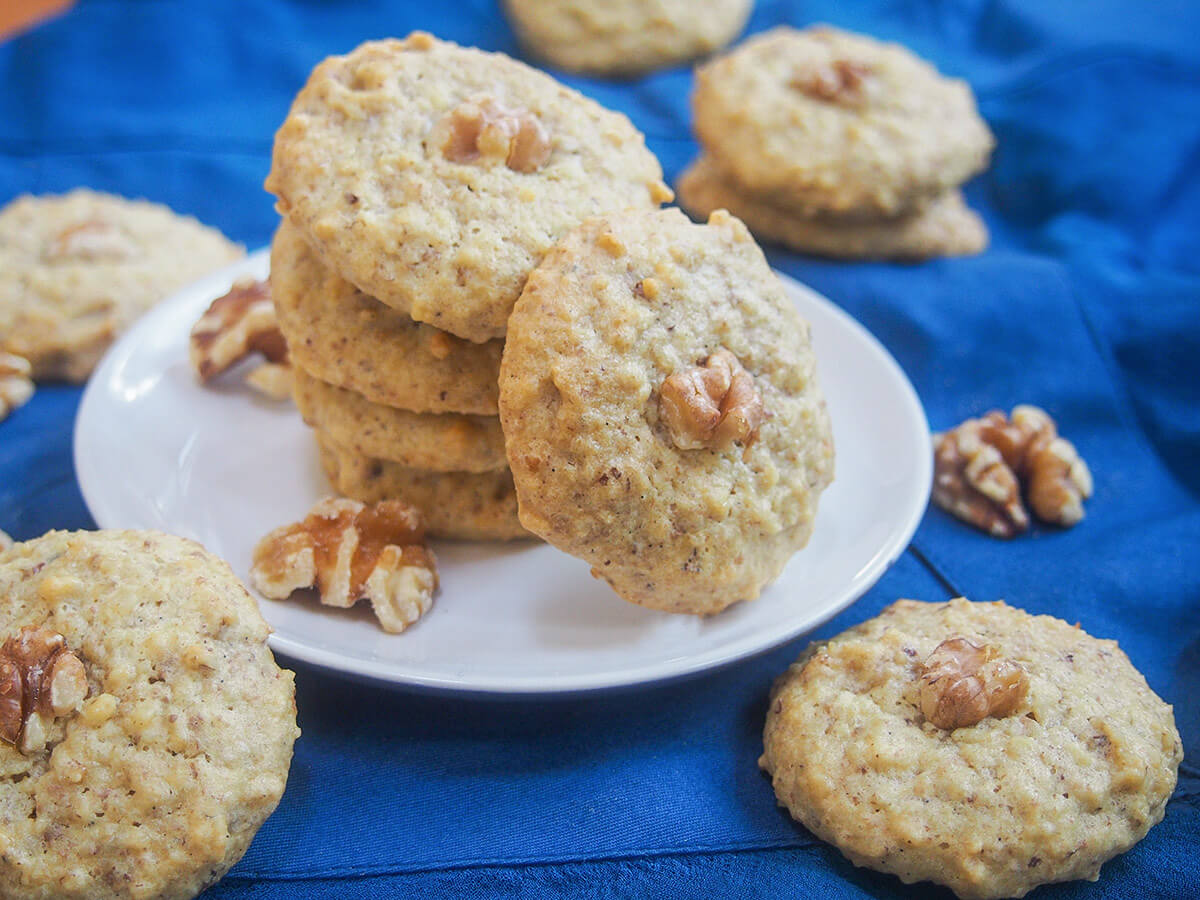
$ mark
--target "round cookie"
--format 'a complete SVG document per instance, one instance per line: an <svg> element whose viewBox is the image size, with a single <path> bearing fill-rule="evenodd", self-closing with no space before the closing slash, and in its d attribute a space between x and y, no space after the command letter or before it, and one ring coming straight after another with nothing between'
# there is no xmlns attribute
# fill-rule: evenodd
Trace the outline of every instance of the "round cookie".
<svg viewBox="0 0 1200 900"><path fill-rule="evenodd" d="M516 496L509 470L479 473L430 471L411 468L394 462L368 457L351 449L340 447L327 436L317 432L320 463L335 490L340 494L365 503L374 503L388 499L400 499L419 509L426 524L427 533L435 537L468 540L507 540L532 537L518 521Z"/></svg>
<svg viewBox="0 0 1200 900"><path fill-rule="evenodd" d="M564 70L598 74L634 74L673 65L708 54L728 44L741 32L752 9L753 0L620 0L598 3L581 0L505 0L504 8L520 40L531 53Z"/></svg>
<svg viewBox="0 0 1200 900"><path fill-rule="evenodd" d="M833 478L831 426L817 381L809 331L743 224L720 210L704 225L691 224L678 209L628 213L592 219L566 237L533 273L513 313L500 376L500 414L524 526L568 553L581 557L626 600L657 609L708 615L757 596L810 537L820 493ZM710 399L712 417L686 399L688 385L718 384ZM727 366L728 384L720 386L720 366Z"/></svg>
<svg viewBox="0 0 1200 900"><path fill-rule="evenodd" d="M779 802L819 837L834 844L853 863L898 875L906 884L927 879L948 886L961 898L1020 897L1038 884L1082 878L1096 880L1102 863L1136 843L1160 820L1175 785L1182 749L1170 707L1157 697L1113 641L1096 639L1055 617L1031 615L1002 603L971 603L961 598L943 604L899 600L880 615L822 644L813 644L774 685L764 736L763 768L771 774ZM996 665L1020 666L1027 690L1010 712L948 730L932 724L922 711L922 677L926 661L942 643L961 637L988 650ZM939 671L930 688L952 690L949 672Z"/></svg>
<svg viewBox="0 0 1200 900"><path fill-rule="evenodd" d="M995 140L979 115L971 89L964 81L946 78L904 48L825 26L817 26L800 31L784 26L755 36L724 56L698 68L692 102L696 133L705 147L747 190L802 213L856 214L865 217L893 216L913 211L985 167Z"/></svg>
<svg viewBox="0 0 1200 900"><path fill-rule="evenodd" d="M792 211L782 209L751 195L732 183L708 155L701 157L681 175L678 183L679 203L693 215L703 219L716 209L725 209L742 219L759 239L778 243L797 251L842 259L874 259L917 261L936 257L978 254L987 246L988 232L980 217L966 206L961 191L952 189L932 199L928 206L910 215L874 221L836 219L826 216L801 216Z"/></svg>
<svg viewBox="0 0 1200 900"><path fill-rule="evenodd" d="M80 189L62 195L20 196L0 211L0 351L15 354L31 362L34 378L84 381L115 337L155 303L194 280L241 257L245 251L215 230L158 204Z"/></svg>
<svg viewBox="0 0 1200 900"><path fill-rule="evenodd" d="M374 403L421 412L496 415L498 411L498 372L503 343L495 340L481 345L467 342L414 320L372 299L322 265L292 224L282 221L271 247L271 287L280 326L296 365L328 383L357 392Z"/></svg>
<svg viewBox="0 0 1200 900"><path fill-rule="evenodd" d="M219 879L242 855L283 794L296 735L293 675L277 666L266 643L269 630L256 605L227 565L193 542L153 531L51 532L0 553L0 595L6 599L0 617L0 670L7 685L14 666L22 673L26 712L31 704L38 717L27 720L17 746L0 741L0 897L93 900L130 897L191 898ZM54 718L43 708L54 692L32 702L37 666L43 663L61 690L60 675L75 676L78 698ZM8 691L0 718L6 727L14 721L11 698ZM53 657L47 636L66 643Z"/></svg>
<svg viewBox="0 0 1200 900"><path fill-rule="evenodd" d="M356 393L324 383L295 366L293 370L293 397L306 423L329 436L337 444L367 456L398 462L407 467L437 471L488 472L507 468L502 431L497 417L452 414L416 413L372 403Z"/></svg>
<svg viewBox="0 0 1200 900"><path fill-rule="evenodd" d="M440 42L421 32L404 39L365 43L345 57L331 57L316 67L276 136L267 189L278 196L278 208L298 225L329 266L374 298L420 321L478 343L505 335L507 317L529 272L558 238L586 216L627 207L654 207L673 196L661 179L661 167L629 120L508 56Z"/></svg>

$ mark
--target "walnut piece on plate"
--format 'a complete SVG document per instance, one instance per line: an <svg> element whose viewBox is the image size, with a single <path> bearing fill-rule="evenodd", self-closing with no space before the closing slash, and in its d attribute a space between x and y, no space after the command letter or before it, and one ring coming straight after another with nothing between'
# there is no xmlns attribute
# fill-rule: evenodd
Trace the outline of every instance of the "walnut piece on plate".
<svg viewBox="0 0 1200 900"><path fill-rule="evenodd" d="M968 419L950 431L933 435L935 468L932 498L935 504L959 518L995 536L1007 539L1028 529L1029 520L1025 499L1039 520L1069 528L1084 517L1083 502L1094 492L1091 472L1071 443L1058 435L1055 423L1045 411L1031 405L1018 405L1007 418L1002 411L994 410L977 419Z"/></svg>
<svg viewBox="0 0 1200 900"><path fill-rule="evenodd" d="M16 746L23 754L37 753L46 747L48 727L54 719L67 716L77 711L89 692L84 665L68 648L62 635L41 627L26 626L0 646L0 741Z"/></svg>
<svg viewBox="0 0 1200 900"><path fill-rule="evenodd" d="M323 605L349 609L360 599L369 599L382 628L391 633L401 633L429 610L438 582L435 555L426 545L424 527L418 510L398 500L385 500L370 506L347 498L327 498L319 501L302 521L276 529L264 537L254 548L251 576L256 588L269 599L286 599L299 589L315 588Z"/></svg>
<svg viewBox="0 0 1200 900"><path fill-rule="evenodd" d="M277 400L290 396L290 366L286 342L279 328L268 282L243 279L234 284L228 293L216 299L192 329L189 344L189 358L200 382L206 385L243 360L257 353L267 361L249 373L246 380L252 387Z"/></svg>

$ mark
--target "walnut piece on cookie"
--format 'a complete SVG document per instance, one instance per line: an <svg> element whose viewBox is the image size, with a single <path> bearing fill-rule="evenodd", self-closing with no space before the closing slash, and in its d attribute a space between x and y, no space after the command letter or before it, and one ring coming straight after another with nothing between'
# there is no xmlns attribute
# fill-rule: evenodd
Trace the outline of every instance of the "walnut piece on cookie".
<svg viewBox="0 0 1200 900"><path fill-rule="evenodd" d="M0 350L0 421L7 417L11 412L23 405L32 397L35 388L31 377L32 369L30 363L22 357Z"/></svg>
<svg viewBox="0 0 1200 900"><path fill-rule="evenodd" d="M1035 516L1042 521L1068 528L1084 517L1083 502L1093 493L1093 481L1089 468L1069 441L1059 436L1053 419L1041 408L1019 404L1008 417L996 409L977 419L968 419L950 431L933 435L935 469L932 499L941 508L996 537L1009 538L1028 529L1029 517L1022 496L1024 492Z"/></svg>
<svg viewBox="0 0 1200 900"><path fill-rule="evenodd" d="M394 634L405 630L429 610L438 582L435 556L425 543L424 527L419 512L398 500L385 500L370 506L347 498L327 498L318 502L302 521L276 529L264 537L254 548L251 576L256 587L269 599L284 600L300 589L315 588L323 605L349 609L360 599L368 599L382 628Z"/></svg>
<svg viewBox="0 0 1200 900"><path fill-rule="evenodd" d="M709 615L758 596L810 537L820 495L833 478L832 431L817 376L809 329L743 224L721 210L700 226L675 209L606 215L587 220L555 247L531 275L512 315L500 370L500 416L523 526L559 548L591 563L593 573L629 602L669 612Z"/></svg>
<svg viewBox="0 0 1200 900"><path fill-rule="evenodd" d="M1153 692L1114 641L1097 639L1057 618L1032 615L1003 603L972 603L960 597L947 603L896 602L878 616L825 641L811 644L771 688L760 766L770 775L779 803L818 837L833 844L854 864L897 875L903 882L934 881L965 899L1019 897L1042 883L1099 878L1101 864L1135 844L1161 819L1175 786L1183 749L1171 708Z"/></svg>
<svg viewBox="0 0 1200 900"><path fill-rule="evenodd" d="M0 791L0 896L8 900L117 900L194 897L216 882L243 854L284 791L297 730L293 676L277 666L267 645L269 630L255 602L227 565L192 541L151 531L51 532L0 552Z"/></svg>
<svg viewBox="0 0 1200 900"><path fill-rule="evenodd" d="M208 384L246 358L258 353L267 361L250 372L246 379L251 386L274 399L283 399L291 394L288 346L279 326L269 284L267 280L242 279L234 284L227 293L215 299L193 327L189 337L189 360L201 384Z"/></svg>

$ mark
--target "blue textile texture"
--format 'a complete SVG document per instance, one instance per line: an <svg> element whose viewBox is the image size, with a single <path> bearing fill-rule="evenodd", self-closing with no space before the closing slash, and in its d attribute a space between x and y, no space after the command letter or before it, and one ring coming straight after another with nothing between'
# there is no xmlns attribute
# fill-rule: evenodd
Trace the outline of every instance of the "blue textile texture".
<svg viewBox="0 0 1200 900"><path fill-rule="evenodd" d="M1046 898L1200 897L1200 565L1200 307L1200 13L1190 1L1068 0L759 0L748 30L825 21L901 42L973 85L999 143L992 166L966 192L993 232L992 247L982 256L909 265L831 263L767 247L773 265L809 284L855 316L889 348L913 381L935 430L992 408L1030 401L1049 409L1092 467L1097 487L1081 526L999 543L932 508L902 558L864 598L815 633L824 638L875 614L897 597L999 599L1079 623L1096 636L1116 638L1158 693L1173 705L1187 756L1164 821L1138 846L1106 865L1099 882L1051 886L1034 895ZM387 690L297 666L300 738L287 793L242 862L205 896L213 900L392 896L749 897L809 896L895 898L915 895L894 878L855 868L786 816L756 765L768 686L804 646L806 639L683 683L555 701L489 701ZM277 217L263 188L273 133L314 63L366 40L422 28L458 42L521 54L497 4L310 0L81 0L70 12L0 45L0 200L84 186L160 201L218 227L253 249L268 243ZM22 540L54 528L93 528L74 477L71 438L79 388L43 385L31 403L0 424L0 527ZM690 130L690 70L682 67L630 81L562 76L576 88L633 118L673 180L698 150ZM919 896L951 896L923 885Z"/></svg>

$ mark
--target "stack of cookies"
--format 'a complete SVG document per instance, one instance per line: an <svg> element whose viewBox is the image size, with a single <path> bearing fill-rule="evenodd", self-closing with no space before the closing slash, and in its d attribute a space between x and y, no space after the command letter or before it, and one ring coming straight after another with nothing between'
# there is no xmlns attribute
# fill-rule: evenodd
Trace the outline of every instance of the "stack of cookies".
<svg viewBox="0 0 1200 900"><path fill-rule="evenodd" d="M331 57L315 69L276 136L272 168L266 184L284 217L272 247L271 289L295 368L295 399L305 419L315 429L322 464L337 492L367 502L399 498L422 509L431 535L467 539L504 539L527 535L520 524L498 416L498 372L508 316L530 272L559 237L588 216L628 207L650 209L671 198L657 161L629 121L507 56L462 48L417 32L406 39L369 42L343 57Z"/></svg>
<svg viewBox="0 0 1200 900"><path fill-rule="evenodd" d="M697 71L693 105L695 127L705 153L680 177L680 202L699 218L724 207L745 221L758 237L801 251L838 258L918 259L979 253L989 240L982 220L965 205L959 186L986 166L994 143L967 83L946 77L902 47L824 26L806 29L778 28L757 36Z"/></svg>

